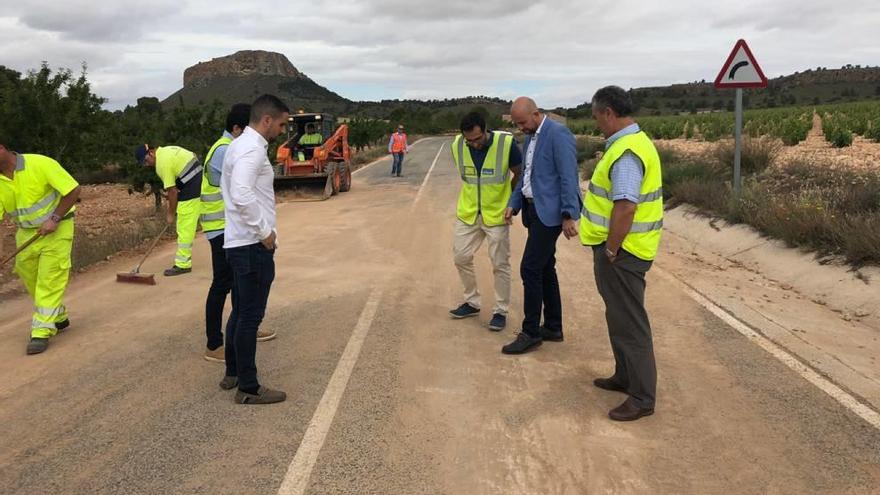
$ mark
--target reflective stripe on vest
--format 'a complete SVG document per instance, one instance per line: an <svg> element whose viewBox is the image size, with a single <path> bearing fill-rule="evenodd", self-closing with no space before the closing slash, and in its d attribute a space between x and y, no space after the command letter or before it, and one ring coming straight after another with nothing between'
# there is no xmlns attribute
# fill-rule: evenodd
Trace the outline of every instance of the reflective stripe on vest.
<svg viewBox="0 0 880 495"><path fill-rule="evenodd" d="M52 204L56 199L60 198L60 194L56 191L52 191L51 193L30 207L17 209L9 214L13 217L24 216L30 214L35 213L41 209Z"/></svg>
<svg viewBox="0 0 880 495"><path fill-rule="evenodd" d="M207 214L203 214L199 217L201 222L205 222L221 220L225 220L225 211L220 211L213 213ZM220 230L218 229L212 229L215 230Z"/></svg>
<svg viewBox="0 0 880 495"><path fill-rule="evenodd" d="M227 146L232 142L231 138L224 135L214 143L207 154L202 182L200 199L201 203L199 220L201 224L203 231L208 232L222 230L225 226L225 219L223 198L219 184L211 184L210 164L215 152L222 146Z"/></svg>
<svg viewBox="0 0 880 495"><path fill-rule="evenodd" d="M188 183L194 177L202 172L203 168L195 156L184 168L177 176L181 183L184 184Z"/></svg>
<svg viewBox="0 0 880 495"><path fill-rule="evenodd" d="M511 149L514 144L513 136L509 133L500 131L493 131L492 143L486 153L483 165L478 173L469 148L465 146L465 140L461 134L456 137L452 147L453 158L463 183L458 199L457 217L463 222L472 226L476 221L478 215L482 216L483 223L488 226L505 226L503 215L510 197L512 187L509 177L509 162Z"/></svg>
<svg viewBox="0 0 880 495"><path fill-rule="evenodd" d="M56 190L53 189L43 197L38 199L31 204L17 208L7 212L16 224L23 229L31 229L38 228L51 218L63 196ZM16 173L26 173L27 164L24 155L16 155L16 164L15 169ZM28 160L33 160L37 162L40 160L51 160L50 158L39 155L28 155ZM75 206L61 219L65 220L73 217ZM34 189L28 188L28 190L40 191L39 185ZM22 196L28 197L23 193L18 198L19 201L23 200Z"/></svg>
<svg viewBox="0 0 880 495"><path fill-rule="evenodd" d="M663 222L662 170L659 156L652 142L642 131L619 138L611 145L595 168L584 202L579 236L584 245L599 245L607 240L609 233L611 216L614 205L611 192L612 186L610 175L612 166L627 151L636 155L641 161L645 171L640 189L632 226L623 241L621 248L637 257L646 260L653 260L657 255Z"/></svg>
<svg viewBox="0 0 880 495"><path fill-rule="evenodd" d="M591 182L588 184L588 190L594 194L608 200L612 200L612 196L609 191ZM661 188L649 193L640 195L638 199L638 203L642 203L656 200L663 197L662 186Z"/></svg>

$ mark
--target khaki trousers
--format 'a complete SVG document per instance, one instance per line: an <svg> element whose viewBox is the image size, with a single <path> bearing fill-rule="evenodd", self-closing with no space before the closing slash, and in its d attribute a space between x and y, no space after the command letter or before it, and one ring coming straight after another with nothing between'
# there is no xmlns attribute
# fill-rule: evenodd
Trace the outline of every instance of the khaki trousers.
<svg viewBox="0 0 880 495"><path fill-rule="evenodd" d="M488 249L493 268L495 297L495 305L492 313L508 315L511 289L510 244L509 225L495 226L486 226L483 222L482 217L478 215L474 225L469 225L456 218L453 249L454 261L463 285L465 302L476 308L481 308L480 293L478 289L473 259L475 253L480 247L484 239L488 239Z"/></svg>

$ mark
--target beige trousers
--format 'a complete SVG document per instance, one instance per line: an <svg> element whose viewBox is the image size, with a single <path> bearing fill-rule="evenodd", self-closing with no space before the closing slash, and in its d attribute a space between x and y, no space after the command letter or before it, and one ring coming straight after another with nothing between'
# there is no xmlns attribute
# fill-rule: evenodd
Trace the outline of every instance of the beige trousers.
<svg viewBox="0 0 880 495"><path fill-rule="evenodd" d="M454 261L463 285L465 302L476 308L481 308L480 294L478 289L473 259L475 253L480 247L484 239L488 239L488 249L493 268L494 278L495 302L493 312L507 316L509 308L511 289L510 242L508 225L490 227L484 224L481 216L478 216L474 225L469 225L456 218L453 249Z"/></svg>

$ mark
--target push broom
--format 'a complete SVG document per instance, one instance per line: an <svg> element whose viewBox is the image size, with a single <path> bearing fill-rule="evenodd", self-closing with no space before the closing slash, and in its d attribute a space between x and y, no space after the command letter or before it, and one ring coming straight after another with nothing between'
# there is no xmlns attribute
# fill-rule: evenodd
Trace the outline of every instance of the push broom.
<svg viewBox="0 0 880 495"><path fill-rule="evenodd" d="M155 285L156 283L153 274L140 273L140 268L167 230L170 224L166 224L165 226L153 242L137 266L130 272L118 272L116 281L122 283L129 283L149 285Z"/></svg>

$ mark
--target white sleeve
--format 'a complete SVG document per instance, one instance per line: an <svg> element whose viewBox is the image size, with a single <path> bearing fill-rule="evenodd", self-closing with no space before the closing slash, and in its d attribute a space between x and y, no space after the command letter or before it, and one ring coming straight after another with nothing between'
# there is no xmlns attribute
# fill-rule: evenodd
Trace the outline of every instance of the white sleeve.
<svg viewBox="0 0 880 495"><path fill-rule="evenodd" d="M247 151L238 157L231 169L230 178L229 196L231 204L239 213L247 228L256 233L260 239L264 239L272 233L271 225L262 212L257 201L255 193L256 182L260 169L263 165L265 157L261 155L261 149L253 149Z"/></svg>

